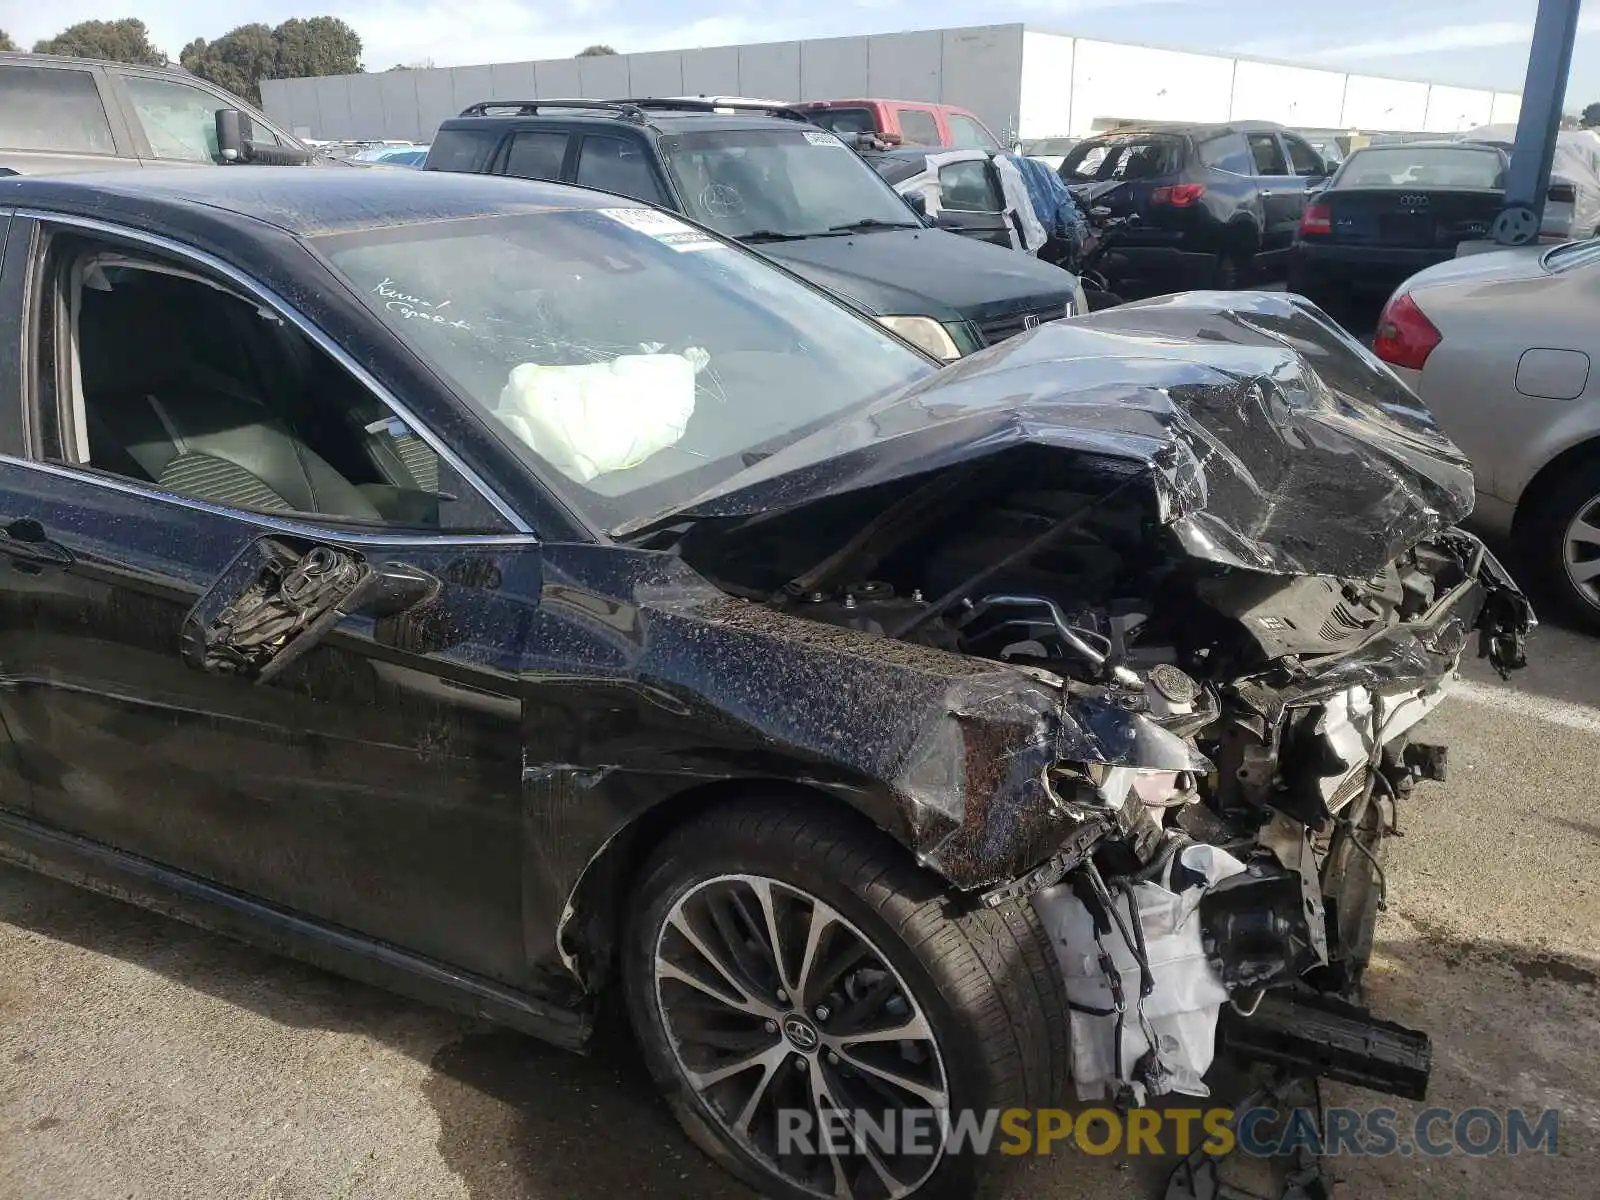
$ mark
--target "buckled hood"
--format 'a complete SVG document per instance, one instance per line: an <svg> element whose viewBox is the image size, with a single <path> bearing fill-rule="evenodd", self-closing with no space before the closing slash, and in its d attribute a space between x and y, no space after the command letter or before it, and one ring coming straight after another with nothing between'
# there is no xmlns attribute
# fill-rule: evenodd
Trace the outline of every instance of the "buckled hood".
<svg viewBox="0 0 1600 1200"><path fill-rule="evenodd" d="M1454 525L1471 512L1475 488L1469 463L1419 401L1383 364L1313 307L1277 293L1185 293L1050 324L947 367L869 409L855 412L770 456L670 514L614 531L622 535L683 517L738 517L793 508L811 501L994 455L1025 443L1061 449L1065 471L1079 454L1133 464L1156 495L1158 514L1194 557L1266 572L1365 577L1426 536Z"/></svg>

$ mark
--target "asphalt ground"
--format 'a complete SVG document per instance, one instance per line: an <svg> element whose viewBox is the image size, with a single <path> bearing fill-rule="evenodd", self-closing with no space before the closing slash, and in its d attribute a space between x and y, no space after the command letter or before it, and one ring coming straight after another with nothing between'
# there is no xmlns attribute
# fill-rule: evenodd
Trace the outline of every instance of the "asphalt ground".
<svg viewBox="0 0 1600 1200"><path fill-rule="evenodd" d="M616 1196L749 1197L685 1141L653 1093L629 1038L613 1033L584 1059L491 1026L425 1007L36 876L0 867L0 1200L326 1199L609 1200ZM1593 1200L1600 1158L1600 818L1594 800L1600 767L1600 640L1546 623L1533 635L1530 667L1507 684L1470 662L1461 689L1429 719L1430 738L1451 744L1451 780L1423 786L1401 812L1369 991L1381 1014L1434 1035L1435 1068L1429 1106L1559 1111L1557 1153L1341 1156L1326 1162L1341 1197ZM1074 1200L1160 1197L1171 1158L1098 1156L1059 1146L1054 1154L1007 1159L989 1191L996 1200ZM1329 1102L1363 1108L1394 1104L1402 1130L1423 1106L1330 1086ZM1232 1104L1240 1094L1220 1085L1215 1101Z"/></svg>

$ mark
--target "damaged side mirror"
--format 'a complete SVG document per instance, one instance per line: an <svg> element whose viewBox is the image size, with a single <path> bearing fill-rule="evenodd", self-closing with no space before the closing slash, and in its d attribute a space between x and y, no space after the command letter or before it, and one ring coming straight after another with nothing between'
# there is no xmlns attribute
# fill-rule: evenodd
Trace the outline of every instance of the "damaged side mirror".
<svg viewBox="0 0 1600 1200"><path fill-rule="evenodd" d="M341 619L359 610L383 620L433 600L443 587L436 577L402 563L371 564L359 553L325 544L289 538L261 538L232 561L186 616L181 635L181 651L186 664L203 671L241 676L258 684L268 683L309 650Z"/></svg>

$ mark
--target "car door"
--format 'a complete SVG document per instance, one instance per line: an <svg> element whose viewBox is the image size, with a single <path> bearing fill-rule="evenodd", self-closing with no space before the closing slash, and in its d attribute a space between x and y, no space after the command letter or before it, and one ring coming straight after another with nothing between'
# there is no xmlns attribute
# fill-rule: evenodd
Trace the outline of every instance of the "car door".
<svg viewBox="0 0 1600 1200"><path fill-rule="evenodd" d="M19 395L22 372L20 353L22 341L21 329L26 273L26 248L20 241L8 238L13 215L7 209L0 209L0 397ZM31 789L22 770L9 729L0 720L0 814L26 815L32 811ZM21 452L25 443L19 405L0 403L0 454L12 455ZM0 573L7 569L5 561L0 558ZM0 660L0 672L5 668L4 660Z"/></svg>
<svg viewBox="0 0 1600 1200"><path fill-rule="evenodd" d="M56 174L140 167L131 136L103 71L90 65L70 66L57 62L31 63L10 61L0 65L0 169L21 174Z"/></svg>
<svg viewBox="0 0 1600 1200"><path fill-rule="evenodd" d="M1287 252L1293 241L1301 213L1304 183L1290 172L1283 144L1274 131L1255 131L1246 134L1255 168L1255 183L1262 210L1262 227L1261 252L1267 256L1281 255Z"/></svg>
<svg viewBox="0 0 1600 1200"><path fill-rule="evenodd" d="M1014 235L1013 216L1008 210L998 175L993 163L986 158L944 163L938 170L940 209L936 222L939 228L1011 249Z"/></svg>
<svg viewBox="0 0 1600 1200"><path fill-rule="evenodd" d="M34 821L172 878L482 976L521 986L528 969L522 933L521 701L510 665L540 594L541 552L447 448L282 301L197 268L189 307L177 308L170 247L158 268L70 264L55 250L30 265L48 284L31 319L41 336L25 372L33 446L0 462L0 709L32 786ZM314 356L297 378L329 418L343 411L404 461L414 486L351 483L286 428L267 376L297 353ZM243 486L226 502L200 485L244 456L268 480L276 470L305 471L313 496L345 495L356 512L283 511ZM376 498L403 492L410 502L432 496L433 517L380 515ZM172 457L157 479L136 477L151 448ZM258 356L246 340L267 337L281 354ZM120 431L136 415L149 433L131 438ZM19 405L14 383L0 394Z"/></svg>
<svg viewBox="0 0 1600 1200"><path fill-rule="evenodd" d="M1331 172L1322 157L1310 143L1295 135L1285 133L1282 137L1287 156L1289 169L1300 183L1298 208L1295 218L1297 228L1309 196L1319 190L1323 186Z"/></svg>

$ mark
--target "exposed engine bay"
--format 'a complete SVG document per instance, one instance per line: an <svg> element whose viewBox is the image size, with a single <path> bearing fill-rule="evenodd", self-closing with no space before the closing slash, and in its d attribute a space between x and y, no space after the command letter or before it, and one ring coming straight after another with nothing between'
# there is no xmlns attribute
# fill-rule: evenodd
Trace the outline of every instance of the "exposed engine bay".
<svg viewBox="0 0 1600 1200"><path fill-rule="evenodd" d="M1418 722L1439 702L1472 640L1502 673L1519 666L1531 614L1519 591L1475 537L1450 528L1429 536L1358 578L1270 573L1198 558L1163 521L1157 499L1129 463L1033 446L735 523L688 528L678 549L723 590L797 617L1003 663L1059 685L1064 703L1083 696L1149 719L1192 748L1190 770L1063 762L1047 768L1045 785L1074 828L1052 857L982 899L1034 903L1053 939L1072 1005L1074 1074L1081 1098L1109 1095L1133 1104L1167 1092L1207 1095L1202 1079L1220 1045L1247 1057L1421 1099L1430 1068L1427 1036L1376 1020L1360 1007L1360 986L1385 888L1381 857L1417 779L1444 779L1445 750L1416 739Z"/></svg>

